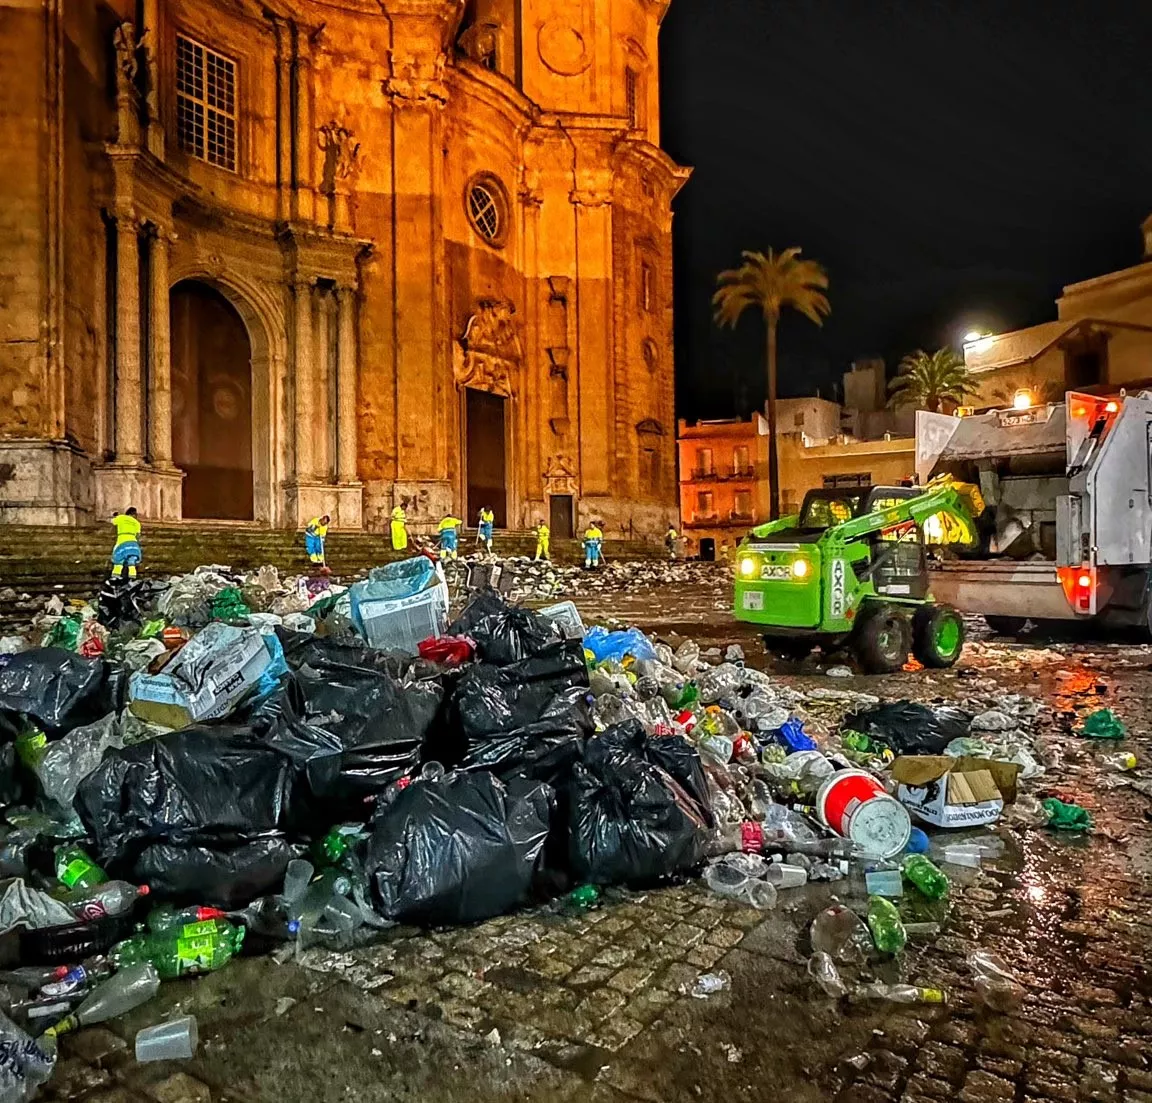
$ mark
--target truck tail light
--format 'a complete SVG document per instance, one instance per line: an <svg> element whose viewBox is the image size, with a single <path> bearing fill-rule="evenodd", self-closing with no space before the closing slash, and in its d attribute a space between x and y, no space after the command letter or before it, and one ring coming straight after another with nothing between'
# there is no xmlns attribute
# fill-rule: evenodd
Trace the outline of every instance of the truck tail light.
<svg viewBox="0 0 1152 1103"><path fill-rule="evenodd" d="M1067 600L1075 612L1088 613L1092 611L1093 596L1096 585L1096 569L1088 564L1080 567L1058 567L1058 574Z"/></svg>

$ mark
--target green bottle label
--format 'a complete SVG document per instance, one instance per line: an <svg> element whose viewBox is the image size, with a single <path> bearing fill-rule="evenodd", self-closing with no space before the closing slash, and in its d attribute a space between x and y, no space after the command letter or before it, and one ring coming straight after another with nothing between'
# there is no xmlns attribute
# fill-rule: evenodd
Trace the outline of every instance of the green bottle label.
<svg viewBox="0 0 1152 1103"><path fill-rule="evenodd" d="M21 735L16 742L16 750L23 764L31 769L35 768L39 763L47 746L48 741L45 733L37 729L33 729Z"/></svg>
<svg viewBox="0 0 1152 1103"><path fill-rule="evenodd" d="M218 928L217 922L213 919L209 919L185 925L181 928L180 935L181 938L195 938L205 935L212 935L216 933Z"/></svg>
<svg viewBox="0 0 1152 1103"><path fill-rule="evenodd" d="M78 882L94 869L93 864L82 856L69 861L59 875L59 880L69 888L75 887Z"/></svg>
<svg viewBox="0 0 1152 1103"><path fill-rule="evenodd" d="M176 951L177 969L179 973L206 972L212 970L217 948L216 939L210 933L194 937L183 937L176 941Z"/></svg>

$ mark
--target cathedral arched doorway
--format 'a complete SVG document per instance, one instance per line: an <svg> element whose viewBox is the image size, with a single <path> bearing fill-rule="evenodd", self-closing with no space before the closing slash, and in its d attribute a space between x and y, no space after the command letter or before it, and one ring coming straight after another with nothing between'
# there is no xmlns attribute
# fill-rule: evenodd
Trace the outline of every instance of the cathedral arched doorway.
<svg viewBox="0 0 1152 1103"><path fill-rule="evenodd" d="M184 518L248 520L253 519L252 342L243 318L229 300L215 288L199 280L184 280L173 286L170 292L173 462L185 472L182 496Z"/></svg>

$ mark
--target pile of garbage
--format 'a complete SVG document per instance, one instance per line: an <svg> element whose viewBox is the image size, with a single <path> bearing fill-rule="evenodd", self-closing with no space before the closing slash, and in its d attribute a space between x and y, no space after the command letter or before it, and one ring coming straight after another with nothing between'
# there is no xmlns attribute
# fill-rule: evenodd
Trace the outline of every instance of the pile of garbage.
<svg viewBox="0 0 1152 1103"><path fill-rule="evenodd" d="M709 889L763 909L806 882L864 876L870 901L864 917L842 909L814 925L811 973L830 995L849 991L841 971L864 953L897 954L915 927L940 923L906 906L947 897L947 868L971 869L996 850L996 836L932 845L911 820L945 829L989 825L1025 800L1017 786L1044 773L1032 736L1037 703L1020 696L931 707L825 687L801 693L746 665L739 647L708 657L690 639L673 646L632 629L585 628L570 601L535 613L483 589L449 622L448 588L440 566L421 556L377 570L345 589L325 579L282 581L270 567L240 578L210 566L166 583L109 584L96 603L52 606L27 636L0 642L0 934L9 996L0 1033L20 1059L0 1070L25 1098L50 1074L58 1035L125 1012L151 998L161 981L220 969L237 953L354 948L393 924L460 925L559 898L568 906L593 906L603 885L648 886L701 872ZM137 1040L137 1053L186 1054L196 1043L194 1020ZM1031 802L1029 821L1076 829L1066 812ZM1116 739L1114 716L1090 726ZM853 993L912 998L858 984Z"/></svg>

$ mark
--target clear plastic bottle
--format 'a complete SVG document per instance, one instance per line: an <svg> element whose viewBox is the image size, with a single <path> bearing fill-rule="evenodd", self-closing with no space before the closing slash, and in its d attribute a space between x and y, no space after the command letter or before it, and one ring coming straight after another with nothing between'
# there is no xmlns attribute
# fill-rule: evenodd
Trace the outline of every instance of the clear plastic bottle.
<svg viewBox="0 0 1152 1103"><path fill-rule="evenodd" d="M722 861L707 866L703 876L705 883L717 894L740 900L762 910L770 910L776 905L776 888L767 882L749 876L738 868Z"/></svg>
<svg viewBox="0 0 1152 1103"><path fill-rule="evenodd" d="M968 964L973 973L975 989L980 1001L995 1011L1008 1012L1019 1010L1026 992L1001 957L989 951L977 949L968 956Z"/></svg>
<svg viewBox="0 0 1152 1103"><path fill-rule="evenodd" d="M149 894L150 890L148 885L134 885L125 881L118 880L107 882L94 888L70 892L61 900L83 921L90 921L109 916L117 916L125 914L132 910L139 899Z"/></svg>
<svg viewBox="0 0 1152 1103"><path fill-rule="evenodd" d="M807 970L810 976L826 995L832 998L837 999L847 995L848 989L841 977L835 963L832 958L827 952L817 951L808 959Z"/></svg>
<svg viewBox="0 0 1152 1103"><path fill-rule="evenodd" d="M814 952L824 952L840 963L859 963L865 961L871 952L873 944L869 929L861 917L846 906L837 904L830 907L818 914L811 924L810 937Z"/></svg>
<svg viewBox="0 0 1152 1103"><path fill-rule="evenodd" d="M151 962L140 962L123 967L97 987L80 1005L75 1012L45 1033L56 1035L122 1015L147 1002L155 996L160 987L160 975Z"/></svg>
<svg viewBox="0 0 1152 1103"><path fill-rule="evenodd" d="M879 981L870 984L859 986L852 991L851 996L853 1000L879 999L902 1004L930 1004L940 1005L948 1003L948 994L945 990L923 987L907 984L886 984Z"/></svg>
<svg viewBox="0 0 1152 1103"><path fill-rule="evenodd" d="M1100 756L1099 761L1102 765L1114 771L1123 772L1134 770L1138 763L1134 753L1126 751L1120 751Z"/></svg>
<svg viewBox="0 0 1152 1103"><path fill-rule="evenodd" d="M291 913L307 889L315 874L314 866L305 859L292 859L286 867L282 896L285 906Z"/></svg>

